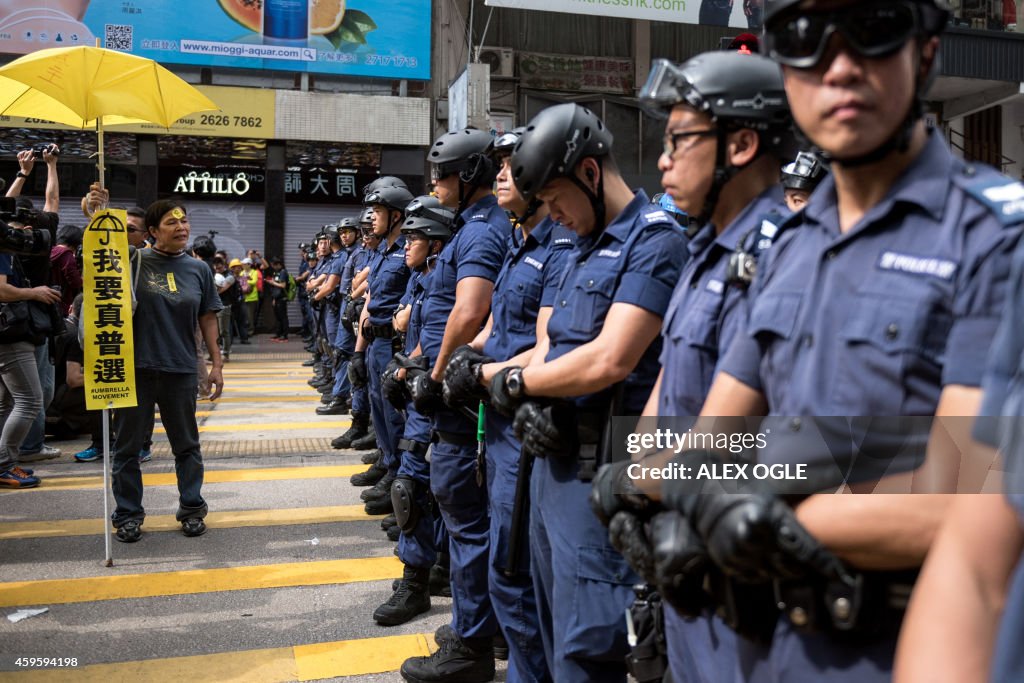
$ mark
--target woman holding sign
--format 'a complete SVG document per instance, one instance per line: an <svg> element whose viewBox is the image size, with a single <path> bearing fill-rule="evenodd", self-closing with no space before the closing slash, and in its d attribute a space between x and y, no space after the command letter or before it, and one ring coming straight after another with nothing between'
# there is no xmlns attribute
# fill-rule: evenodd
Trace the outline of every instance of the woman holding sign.
<svg viewBox="0 0 1024 683"><path fill-rule="evenodd" d="M126 543L139 541L144 517L142 476L137 456L145 436L145 425L153 419L154 404L158 407L174 455L180 500L176 517L186 537L204 534L207 506L201 495L204 471L195 415L197 388L195 329L198 324L213 361L209 376L212 400L219 397L223 389L222 360L217 343L217 313L222 307L210 267L184 254L191 230L184 205L174 200L160 200L147 207L145 219L146 229L155 241L151 249L144 250L136 290L137 306L133 322L137 407L119 409L113 468L113 492L117 506L112 518L118 540Z"/></svg>

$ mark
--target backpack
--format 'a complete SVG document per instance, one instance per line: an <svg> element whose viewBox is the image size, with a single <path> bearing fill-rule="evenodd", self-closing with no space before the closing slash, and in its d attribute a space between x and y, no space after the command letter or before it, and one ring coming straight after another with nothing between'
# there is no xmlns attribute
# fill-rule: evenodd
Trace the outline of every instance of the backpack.
<svg viewBox="0 0 1024 683"><path fill-rule="evenodd" d="M297 283L295 279L291 274L288 277L287 287L285 291L286 299L287 301L291 301L295 300L297 293Z"/></svg>
<svg viewBox="0 0 1024 683"><path fill-rule="evenodd" d="M261 293L263 292L263 279L264 281L263 273L259 269L255 269L257 274L257 280L256 287L258 292Z"/></svg>

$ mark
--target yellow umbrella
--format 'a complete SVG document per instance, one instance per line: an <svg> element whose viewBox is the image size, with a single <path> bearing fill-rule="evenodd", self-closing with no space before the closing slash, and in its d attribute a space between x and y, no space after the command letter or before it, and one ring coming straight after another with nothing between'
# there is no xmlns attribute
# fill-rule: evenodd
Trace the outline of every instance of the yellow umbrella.
<svg viewBox="0 0 1024 683"><path fill-rule="evenodd" d="M24 56L0 68L0 114L38 118L62 123L82 129L95 126L99 136L99 172L102 185L104 171L103 126L116 124L148 122L168 128L181 117L201 111L218 110L218 106L195 88L152 60L98 47L77 46L41 50Z"/></svg>

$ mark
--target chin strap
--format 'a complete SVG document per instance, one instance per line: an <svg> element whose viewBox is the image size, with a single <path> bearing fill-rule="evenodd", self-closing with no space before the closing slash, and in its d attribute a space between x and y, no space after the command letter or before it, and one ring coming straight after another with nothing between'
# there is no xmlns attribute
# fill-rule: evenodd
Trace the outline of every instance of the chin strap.
<svg viewBox="0 0 1024 683"><path fill-rule="evenodd" d="M728 131L719 125L717 129L716 144L716 162L714 176L703 206L700 213L695 217L690 217L688 225L689 236L693 237L702 227L710 222L718 203L722 191L727 183L733 179L743 168L730 165L726 158ZM759 142L758 158L763 150Z"/></svg>
<svg viewBox="0 0 1024 683"><path fill-rule="evenodd" d="M595 223L594 236L600 235L606 227L607 212L604 197L604 183L603 162L600 157L595 157L599 170L598 188L596 193L592 191L573 173L568 176L571 181L588 197L595 217Z"/></svg>
<svg viewBox="0 0 1024 683"><path fill-rule="evenodd" d="M527 221L534 216L543 204L544 203L535 198L530 201L521 217L513 212L510 212L513 224L517 227L521 226Z"/></svg>

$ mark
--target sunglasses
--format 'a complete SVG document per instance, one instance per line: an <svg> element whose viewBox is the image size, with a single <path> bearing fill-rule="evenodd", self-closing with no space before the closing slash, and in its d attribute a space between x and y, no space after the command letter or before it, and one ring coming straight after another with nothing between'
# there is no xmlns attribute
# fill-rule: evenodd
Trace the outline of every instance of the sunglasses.
<svg viewBox="0 0 1024 683"><path fill-rule="evenodd" d="M911 39L922 32L922 19L915 3L899 0L895 2L875 1L855 4L830 12L798 11L784 15L765 28L765 47L769 55L779 63L795 68L808 69L817 66L826 54L831 37L838 32L853 51L866 58L883 58L896 53Z"/></svg>
<svg viewBox="0 0 1024 683"><path fill-rule="evenodd" d="M717 129L709 129L707 130L686 131L678 132L671 132L666 134L663 139L663 154L670 158L674 156L677 150L679 142L684 139L710 137L717 134Z"/></svg>

